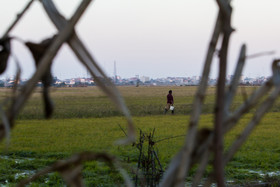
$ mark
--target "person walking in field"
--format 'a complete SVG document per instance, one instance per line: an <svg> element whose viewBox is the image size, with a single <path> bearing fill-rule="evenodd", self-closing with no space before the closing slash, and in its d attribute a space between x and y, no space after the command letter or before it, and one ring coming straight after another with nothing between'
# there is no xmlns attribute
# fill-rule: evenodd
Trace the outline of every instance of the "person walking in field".
<svg viewBox="0 0 280 187"><path fill-rule="evenodd" d="M167 96L167 103L165 109L165 115L170 108L171 111L173 115L174 113L174 108L173 103L174 105L174 100L172 94L172 90L169 90L169 94Z"/></svg>

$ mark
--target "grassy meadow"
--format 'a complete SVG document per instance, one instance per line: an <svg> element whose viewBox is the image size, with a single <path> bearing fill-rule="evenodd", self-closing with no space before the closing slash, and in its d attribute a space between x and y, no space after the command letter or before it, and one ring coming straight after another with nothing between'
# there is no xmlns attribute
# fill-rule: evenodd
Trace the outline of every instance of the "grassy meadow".
<svg viewBox="0 0 280 187"><path fill-rule="evenodd" d="M119 146L114 143L125 136L119 126L126 128L126 121L106 96L96 87L88 87L84 88L52 88L52 98L56 106L53 120L43 120L43 112L40 88L34 93L19 116L16 125L11 134L11 138L8 149L4 140L1 145L0 164L0 184L7 184L11 185L60 159L64 159L75 153L83 151L108 152L115 155L122 160L136 167L139 152L133 145ZM155 141L170 137L179 136L158 142L155 146L160 160L165 169L170 161L183 144L184 137L179 135L186 134L193 98L197 87L118 87L133 116L133 121L139 135L139 129L150 134L155 128ZM280 179L279 171L280 167L280 116L278 112L279 100L253 132L246 143L236 155L226 168L226 180L239 184L244 184L259 181L268 182ZM104 186L121 185L123 181L117 172L101 162L89 162L84 165L83 174L86 186ZM200 127L212 128L213 118L212 114L215 100L215 87L208 89L202 116L200 120ZM226 137L225 144L226 150L232 143L252 117L251 111L239 123ZM32 185L61 186L63 182L57 172L36 180ZM168 89L173 89L175 104L175 115L163 115ZM239 91L232 107L236 107L242 103L245 93L249 94L256 88L252 87L246 87ZM0 99L4 100L12 90L6 89L0 89Z"/></svg>
<svg viewBox="0 0 280 187"><path fill-rule="evenodd" d="M104 117L117 116L123 116L100 89L96 87L87 87L85 88L53 88L51 93L55 106L55 111L53 117L55 119L78 118ZM187 87L165 87L118 87L127 105L131 112L132 116L136 116L159 115L163 114L165 103L166 105L166 97L169 89L172 89L174 97L176 110L176 114L184 114L189 115L191 112L193 97L197 87L193 86ZM37 89L33 94L31 99L28 102L23 110L18 117L18 119L44 119L41 96L41 89ZM210 87L207 92L205 103L203 107L203 113L208 114L213 112L215 100L215 87ZM248 95L256 88L252 87L246 87L243 89L238 91L238 94L233 105L233 107L239 106L244 101L244 93ZM4 99L10 94L11 90L6 88L0 90L0 100ZM280 103L278 102L273 109L274 113L280 107Z"/></svg>

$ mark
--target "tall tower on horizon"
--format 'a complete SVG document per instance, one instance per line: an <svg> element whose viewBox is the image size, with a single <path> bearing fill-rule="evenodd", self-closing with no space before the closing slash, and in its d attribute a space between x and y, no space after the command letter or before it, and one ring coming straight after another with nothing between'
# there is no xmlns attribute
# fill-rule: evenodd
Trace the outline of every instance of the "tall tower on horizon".
<svg viewBox="0 0 280 187"><path fill-rule="evenodd" d="M116 61L114 61L114 81L116 84L117 80L117 74L116 65Z"/></svg>

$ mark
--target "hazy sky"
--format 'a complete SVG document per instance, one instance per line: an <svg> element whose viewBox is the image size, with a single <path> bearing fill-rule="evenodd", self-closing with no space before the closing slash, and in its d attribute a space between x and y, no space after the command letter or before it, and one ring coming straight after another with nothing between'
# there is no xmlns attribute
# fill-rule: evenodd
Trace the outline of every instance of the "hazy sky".
<svg viewBox="0 0 280 187"><path fill-rule="evenodd" d="M117 74L123 77L131 77L136 75L153 77L182 76L187 77L201 74L207 48L217 15L217 6L214 0L94 0L76 27L77 32L94 57L109 76L114 74L114 60L117 65ZM275 55L265 56L248 60L243 75L254 77L263 75L267 76L271 75L271 63L274 58L280 58L279 48L280 44L280 0L232 0L233 11L232 24L236 31L232 34L229 51L229 57L228 74L232 74L238 55L240 47L243 43L247 44L248 54L252 54L265 51L275 51ZM51 36L57 31L46 15L40 3L36 1L20 22L10 34L26 41L39 42L43 39ZM64 45L60 50L54 61L52 71L54 75L63 78L87 76L87 72L72 53L68 46ZM29 0L0 0L1 23L0 34L4 33L8 27ZM12 46L13 52L19 60L23 73L23 77L28 78L34 71L34 63L28 50L19 41L13 41ZM68 18L72 15L73 11L79 4L81 0L53 0L60 11ZM13 61L11 58L7 73L0 78L4 78L14 74L15 70ZM211 77L216 77L217 69L217 58L211 71Z"/></svg>

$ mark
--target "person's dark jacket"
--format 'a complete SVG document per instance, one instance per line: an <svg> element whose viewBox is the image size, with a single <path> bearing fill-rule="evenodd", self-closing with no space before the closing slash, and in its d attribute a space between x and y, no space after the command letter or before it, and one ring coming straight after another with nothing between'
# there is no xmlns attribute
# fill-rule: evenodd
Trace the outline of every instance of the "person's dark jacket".
<svg viewBox="0 0 280 187"><path fill-rule="evenodd" d="M168 94L167 97L167 103L173 104L174 103L172 94Z"/></svg>

